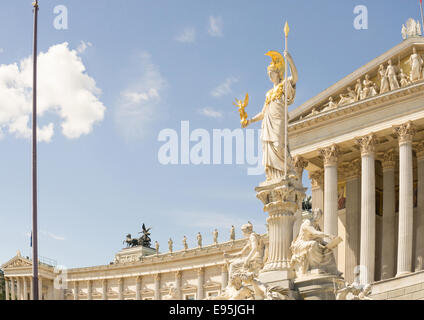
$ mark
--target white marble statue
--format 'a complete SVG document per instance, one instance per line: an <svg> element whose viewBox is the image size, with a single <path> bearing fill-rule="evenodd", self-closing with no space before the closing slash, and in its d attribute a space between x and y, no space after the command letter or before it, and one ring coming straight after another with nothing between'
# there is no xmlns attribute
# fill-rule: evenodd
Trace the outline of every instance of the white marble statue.
<svg viewBox="0 0 424 320"><path fill-rule="evenodd" d="M320 112L316 110L318 109L314 108L313 108L310 114L309 114L304 118L308 118L319 114Z"/></svg>
<svg viewBox="0 0 424 320"><path fill-rule="evenodd" d="M184 250L187 250L188 249L187 238L184 234L183 240L183 244Z"/></svg>
<svg viewBox="0 0 424 320"><path fill-rule="evenodd" d="M357 82L355 86L356 100L354 101L356 101L360 100L363 88L362 89L362 84L361 79L357 79Z"/></svg>
<svg viewBox="0 0 424 320"><path fill-rule="evenodd" d="M395 90L400 88L399 83L397 79L397 75L396 68L393 64L391 58L388 62L388 66L386 70L386 76L388 80L390 86L390 90Z"/></svg>
<svg viewBox="0 0 424 320"><path fill-rule="evenodd" d="M234 254L230 254L224 253L224 258L227 259L227 263L229 266L229 275L230 277L236 274L243 274L250 273L257 274L263 266L264 245L259 235L253 231L253 227L251 223L249 223L242 226L241 230L242 230L244 236L248 238L245 247L238 253ZM228 262L230 258L235 258L232 262Z"/></svg>
<svg viewBox="0 0 424 320"><path fill-rule="evenodd" d="M158 241L155 241L155 245L156 255L160 254L159 253L159 245Z"/></svg>
<svg viewBox="0 0 424 320"><path fill-rule="evenodd" d="M230 231L230 239L231 241L235 241L235 228L233 224Z"/></svg>
<svg viewBox="0 0 424 320"><path fill-rule="evenodd" d="M287 92L285 92L286 81L285 78L285 65L284 60L281 54L275 51L271 51L266 54L272 58L272 62L268 68L268 75L274 86L266 95L266 99L262 111L244 124L243 128L251 124L262 120L262 130L261 137L263 153L263 158L262 162L266 173L267 181L280 179L284 176L285 150L285 97L287 94L288 106L294 102L296 93L296 84L298 80L298 73L291 55L287 52L284 53L289 65L291 72L291 76L287 78ZM290 155L287 163L289 171L291 162Z"/></svg>
<svg viewBox="0 0 424 320"><path fill-rule="evenodd" d="M330 97L329 100L327 107L326 107L320 112L324 112L332 110L337 109L338 105L339 104L335 103L333 97Z"/></svg>
<svg viewBox="0 0 424 320"><path fill-rule="evenodd" d="M333 251L327 247L328 243L324 241L324 237L333 240L337 237L327 234L320 231L318 224L318 222L322 214L321 210L316 209L311 217L307 217L302 224L298 235L290 247L292 253L291 264L295 269L298 277L304 277L311 269L317 269L330 274L339 275L335 261Z"/></svg>
<svg viewBox="0 0 424 320"><path fill-rule="evenodd" d="M168 294L163 296L162 300L178 300L180 299L179 295L180 296L178 289L176 288L171 284L169 288Z"/></svg>
<svg viewBox="0 0 424 320"><path fill-rule="evenodd" d="M347 283L340 283L342 282L336 284L335 292L336 300L374 300L369 297L371 295L372 291L372 286L369 284L364 286L360 286L360 285L356 283L350 284L346 282Z"/></svg>
<svg viewBox="0 0 424 320"><path fill-rule="evenodd" d="M423 63L424 63L422 58L417 52L416 48L414 46L412 55L410 56L409 63L411 67L410 76L410 81L413 82L417 81L422 79Z"/></svg>
<svg viewBox="0 0 424 320"><path fill-rule="evenodd" d="M199 249L200 248L202 248L202 237L200 232L199 231L196 237Z"/></svg>
<svg viewBox="0 0 424 320"><path fill-rule="evenodd" d="M216 246L218 243L218 231L216 228L213 233L213 242Z"/></svg>
<svg viewBox="0 0 424 320"><path fill-rule="evenodd" d="M368 97L372 97L377 95L377 90L376 92L375 84L370 80L370 76L367 74L363 82L363 88L360 99L362 100L368 98Z"/></svg>
<svg viewBox="0 0 424 320"><path fill-rule="evenodd" d="M400 84L401 88L403 88L409 86L411 83L408 78L408 76L404 73L403 69L400 69L400 75L399 73L400 80Z"/></svg>
<svg viewBox="0 0 424 320"><path fill-rule="evenodd" d="M170 254L171 253L173 252L173 242L171 238L168 240L168 246Z"/></svg>
<svg viewBox="0 0 424 320"><path fill-rule="evenodd" d="M386 69L385 71L384 65L380 65L378 72L379 75L381 80L380 89L380 94L386 93L386 92L390 91L390 87L388 78L386 74Z"/></svg>
<svg viewBox="0 0 424 320"><path fill-rule="evenodd" d="M402 27L402 36L404 40L410 37L414 37L421 36L422 34L421 26L420 22L415 20L411 18L409 18L406 23L406 27L404 24Z"/></svg>
<svg viewBox="0 0 424 320"><path fill-rule="evenodd" d="M405 25L403 23L401 32L403 40L406 40L407 38L407 29Z"/></svg>
<svg viewBox="0 0 424 320"><path fill-rule="evenodd" d="M356 94L352 89L351 87L348 87L347 90L348 91L347 94L340 94L340 100L338 105L340 106L350 104L355 102L356 100Z"/></svg>

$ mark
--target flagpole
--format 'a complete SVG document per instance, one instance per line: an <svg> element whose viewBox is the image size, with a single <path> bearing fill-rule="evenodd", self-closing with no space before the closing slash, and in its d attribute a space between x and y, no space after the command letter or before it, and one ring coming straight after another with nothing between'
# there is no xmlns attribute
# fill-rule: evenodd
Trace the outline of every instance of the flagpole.
<svg viewBox="0 0 424 320"><path fill-rule="evenodd" d="M37 54L38 12L39 9L37 0L33 3L34 18L33 41L33 98L32 137L32 202L33 206L32 219L32 257L33 281L32 290L33 300L39 300L38 265L38 233L37 200Z"/></svg>
<svg viewBox="0 0 424 320"><path fill-rule="evenodd" d="M286 57L286 55L288 51L288 38L289 28L288 23L287 21L284 28L285 38L285 51L284 49L285 55L285 90L284 88L285 96L285 153L284 170L285 178L287 178L287 172L288 152L288 93L287 95L288 87L288 82L287 84L288 76L288 60Z"/></svg>
<svg viewBox="0 0 424 320"><path fill-rule="evenodd" d="M420 0L420 4L421 14L422 22L421 24L424 32L424 22L423 7L422 0Z"/></svg>

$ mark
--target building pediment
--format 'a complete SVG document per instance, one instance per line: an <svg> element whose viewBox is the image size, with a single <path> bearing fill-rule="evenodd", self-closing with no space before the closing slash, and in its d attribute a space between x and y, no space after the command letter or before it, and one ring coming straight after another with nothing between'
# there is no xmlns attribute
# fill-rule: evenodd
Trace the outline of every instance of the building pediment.
<svg viewBox="0 0 424 320"><path fill-rule="evenodd" d="M11 268L30 267L32 266L32 264L31 260L30 260L18 255L19 256L16 256L1 266L1 268L5 270L6 269Z"/></svg>
<svg viewBox="0 0 424 320"><path fill-rule="evenodd" d="M308 122L321 116L336 112L340 109L345 109L350 106L369 103L369 101L377 99L381 96L390 97L392 93L396 93L402 89L406 89L424 81L424 74L422 66L424 59L424 37L411 37L396 46L336 83L289 113L290 123L304 122ZM418 56L414 56L421 65L419 69L419 79L415 74L411 75L411 57L415 48ZM391 61L391 66L389 69L389 61ZM396 77L396 81L392 80Z"/></svg>

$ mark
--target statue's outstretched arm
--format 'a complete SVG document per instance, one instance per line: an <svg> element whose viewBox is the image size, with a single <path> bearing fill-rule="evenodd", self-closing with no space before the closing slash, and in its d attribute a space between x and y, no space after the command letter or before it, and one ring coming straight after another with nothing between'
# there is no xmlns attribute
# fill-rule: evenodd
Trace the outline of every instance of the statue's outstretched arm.
<svg viewBox="0 0 424 320"><path fill-rule="evenodd" d="M260 121L264 119L264 112L266 105L264 105L262 111L255 116L250 120L250 123L254 123Z"/></svg>
<svg viewBox="0 0 424 320"><path fill-rule="evenodd" d="M290 68L292 77L292 84L293 86L297 83L298 79L298 72L293 59L289 52L286 52L286 57L289 63Z"/></svg>

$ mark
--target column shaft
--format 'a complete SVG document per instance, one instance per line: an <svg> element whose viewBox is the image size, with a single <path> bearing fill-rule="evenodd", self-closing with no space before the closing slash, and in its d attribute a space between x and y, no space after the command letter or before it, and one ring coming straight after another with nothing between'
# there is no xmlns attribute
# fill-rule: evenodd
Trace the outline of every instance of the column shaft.
<svg viewBox="0 0 424 320"><path fill-rule="evenodd" d="M395 172L394 161L390 163L383 162L383 211L382 254L381 277L382 280L394 277L395 269L395 202L396 198L395 193Z"/></svg>
<svg viewBox="0 0 424 320"><path fill-rule="evenodd" d="M87 298L88 300L92 300L92 282L93 281L89 280L87 282Z"/></svg>
<svg viewBox="0 0 424 320"><path fill-rule="evenodd" d="M156 274L155 277L155 286L154 299L157 300L161 300L160 287L160 274Z"/></svg>
<svg viewBox="0 0 424 320"><path fill-rule="evenodd" d="M108 290L107 285L107 279L103 279L102 284L102 299L104 300L108 300L107 291Z"/></svg>
<svg viewBox="0 0 424 320"><path fill-rule="evenodd" d="M222 292L228 285L228 270L225 264L221 268L221 288Z"/></svg>
<svg viewBox="0 0 424 320"><path fill-rule="evenodd" d="M28 300L28 292L27 281L26 277L23 277L23 300Z"/></svg>
<svg viewBox="0 0 424 320"><path fill-rule="evenodd" d="M136 276L136 300L141 300L141 283L142 279L139 275L137 278Z"/></svg>
<svg viewBox="0 0 424 320"><path fill-rule="evenodd" d="M15 282L15 278L10 278L11 288L11 300L16 300Z"/></svg>
<svg viewBox="0 0 424 320"><path fill-rule="evenodd" d="M419 154L418 152L417 157L418 185L417 186L417 216L415 228L416 239L415 252L415 270L419 271L424 269L424 153Z"/></svg>
<svg viewBox="0 0 424 320"><path fill-rule="evenodd" d="M9 290L10 282L8 278L5 278L5 293L6 295L5 300L9 300L10 298Z"/></svg>
<svg viewBox="0 0 424 320"><path fill-rule="evenodd" d="M204 272L205 272L203 268L202 268L198 270L198 278L197 295L196 300L203 300L204 298Z"/></svg>

